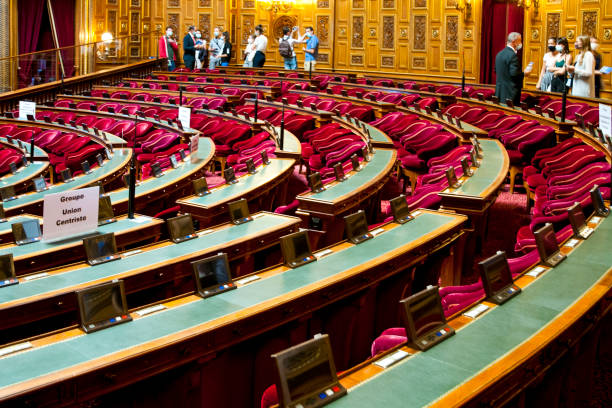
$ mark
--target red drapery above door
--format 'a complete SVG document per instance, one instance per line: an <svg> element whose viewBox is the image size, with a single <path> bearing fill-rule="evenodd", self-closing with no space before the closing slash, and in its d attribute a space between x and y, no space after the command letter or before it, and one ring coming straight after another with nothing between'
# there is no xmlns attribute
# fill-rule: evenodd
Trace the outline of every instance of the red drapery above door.
<svg viewBox="0 0 612 408"><path fill-rule="evenodd" d="M518 32L523 34L524 24L524 9L508 2L496 0L483 0L481 48L480 71L480 83L495 83L495 76L494 67L496 54L506 46L507 35L511 32Z"/></svg>

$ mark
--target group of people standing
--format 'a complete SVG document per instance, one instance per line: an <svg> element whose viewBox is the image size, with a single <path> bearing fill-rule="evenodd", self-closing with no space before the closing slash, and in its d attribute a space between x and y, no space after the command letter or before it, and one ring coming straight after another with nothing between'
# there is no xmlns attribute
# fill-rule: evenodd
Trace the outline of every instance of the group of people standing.
<svg viewBox="0 0 612 408"><path fill-rule="evenodd" d="M230 60L232 47L228 31L222 32L219 28L215 28L213 32L214 36L207 44L207 40L203 38L200 30L196 30L195 26L189 26L188 31L183 40L183 62L186 68L193 70L194 68L201 69L206 66L206 59L208 59L208 66L211 70L218 66L228 65ZM176 67L176 63L178 60L178 45L172 27L167 27L165 35L160 38L159 43L159 58L168 58L168 70L173 71Z"/></svg>
<svg viewBox="0 0 612 408"><path fill-rule="evenodd" d="M283 36L279 40L279 52L283 60L285 70L293 70L297 69L297 57L295 51L295 44L301 43L306 45L302 48L305 54L304 67L305 70L314 70L318 53L319 41L312 27L306 27L304 35L300 35L298 26L292 28L288 27L283 27ZM268 40L261 25L257 25L253 34L249 36L247 45L244 51L244 67L263 67L265 63ZM294 34L297 36L295 39Z"/></svg>
<svg viewBox="0 0 612 408"><path fill-rule="evenodd" d="M597 51L599 45L597 39L589 36L578 36L574 44L577 54L574 59L570 52L568 40L564 38L549 38L548 43L548 50L543 58L543 66L536 87L542 91L553 92L563 92L570 88L572 96L591 97L599 98L601 87L601 56ZM532 62L522 71L517 53L522 47L522 38L520 33L513 32L508 35L506 47L498 53L495 60L496 84L496 95L501 103L505 103L509 100L518 105L524 78L531 73L533 64Z"/></svg>
<svg viewBox="0 0 612 408"><path fill-rule="evenodd" d="M586 36L579 36L574 43L574 48L577 52L575 63L572 64L573 58L570 52L567 38L548 38L548 50L543 58L543 66L536 87L542 91L563 92L566 86L571 87L573 96L594 97L600 98L601 84L601 55L598 51L599 43L597 38Z"/></svg>
<svg viewBox="0 0 612 408"><path fill-rule="evenodd" d="M183 60L185 67L191 70L195 68L200 69L206 66L210 69L220 66L227 66L231 58L232 45L227 31L222 32L218 27L213 30L214 37L208 42L202 36L201 32L193 26L189 26L188 31L183 40ZM304 70L314 70L319 48L319 41L312 27L306 27L304 35L300 35L298 26L291 28L283 27L283 37L279 39L279 52L284 62L284 68L288 70L297 70L297 60L296 53L294 48L296 44L305 44L302 48L305 54L304 65ZM254 33L249 36L247 45L244 51L244 67L263 67L266 61L266 53L268 45L268 40L264 33L263 25L256 25ZM167 27L165 34L159 40L159 58L167 58L169 71L176 69L179 51L179 46L174 34L172 27ZM205 64L208 58L208 65Z"/></svg>

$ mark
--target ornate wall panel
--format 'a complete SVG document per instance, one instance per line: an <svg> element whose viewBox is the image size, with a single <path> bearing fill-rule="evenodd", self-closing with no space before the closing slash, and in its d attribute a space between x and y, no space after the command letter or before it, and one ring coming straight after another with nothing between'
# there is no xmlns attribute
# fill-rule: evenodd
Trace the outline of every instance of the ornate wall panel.
<svg viewBox="0 0 612 408"><path fill-rule="evenodd" d="M383 28L382 49L395 49L395 40L394 42L395 34L395 20L394 16L383 16Z"/></svg>
<svg viewBox="0 0 612 408"><path fill-rule="evenodd" d="M413 49L422 51L426 50L426 39L427 19L427 15L415 15L413 21L414 21L413 28L413 39L414 37L413 45Z"/></svg>
<svg viewBox="0 0 612 408"><path fill-rule="evenodd" d="M560 38L560 21L561 17L560 13L547 13L546 34L546 38Z"/></svg>
<svg viewBox="0 0 612 408"><path fill-rule="evenodd" d="M352 27L352 37L351 46L354 48L364 48L363 39L363 28L364 16L353 16L352 21L353 22Z"/></svg>
<svg viewBox="0 0 612 408"><path fill-rule="evenodd" d="M256 0L93 0L95 38L99 38L104 31L113 30L119 35L129 35L146 29L163 31L167 25L172 26L181 41L188 25L196 25L209 41L214 26L230 32L236 55L240 55L249 35L253 32L255 25L262 24L269 39L266 65L282 65L282 59L278 53L279 27L286 25L313 26L320 41L319 62L323 67L335 66L342 69L394 71L444 78L453 77L462 67L462 57L446 57L445 52L456 53L469 48L471 58L477 58L480 30L473 22L480 17L482 1L472 1L472 18L467 22L456 8L454 0L306 0L295 1L291 10L275 12L265 8L262 1ZM155 55L157 42L155 38L147 40L151 55ZM591 15L581 15L573 25L580 27ZM301 66L304 58L301 46L297 46L298 65ZM465 63L466 67L479 67L475 59ZM137 43L132 43L124 52L128 55L137 51L129 49ZM474 74L468 71L468 78Z"/></svg>

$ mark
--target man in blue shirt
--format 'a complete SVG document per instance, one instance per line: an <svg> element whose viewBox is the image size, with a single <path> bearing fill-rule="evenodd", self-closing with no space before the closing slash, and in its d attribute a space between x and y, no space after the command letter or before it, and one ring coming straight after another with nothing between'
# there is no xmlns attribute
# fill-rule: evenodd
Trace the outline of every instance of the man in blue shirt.
<svg viewBox="0 0 612 408"><path fill-rule="evenodd" d="M310 27L306 27L306 32L303 38L307 38L301 42L307 43L303 49L305 53L304 70L306 71L315 70L316 61L317 55L318 57L319 39L314 34L313 27L309 26Z"/></svg>

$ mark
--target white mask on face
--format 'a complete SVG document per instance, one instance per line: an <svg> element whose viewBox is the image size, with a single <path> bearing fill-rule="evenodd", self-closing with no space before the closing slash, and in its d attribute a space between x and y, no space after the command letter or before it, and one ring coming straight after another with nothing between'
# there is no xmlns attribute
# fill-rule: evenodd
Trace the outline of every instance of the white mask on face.
<svg viewBox="0 0 612 408"><path fill-rule="evenodd" d="M217 37L219 36L219 31L215 30L214 32L214 36Z"/></svg>
<svg viewBox="0 0 612 408"><path fill-rule="evenodd" d="M593 50L597 50L599 46L599 44L597 43L591 43L591 49Z"/></svg>
<svg viewBox="0 0 612 408"><path fill-rule="evenodd" d="M564 47L561 45L556 45L556 47L555 48L557 52L562 52L564 51Z"/></svg>
<svg viewBox="0 0 612 408"><path fill-rule="evenodd" d="M201 38L201 33L196 33L195 36L197 38Z"/></svg>
<svg viewBox="0 0 612 408"><path fill-rule="evenodd" d="M167 36L172 36L173 32L172 30L167 30L166 33Z"/></svg>
<svg viewBox="0 0 612 408"><path fill-rule="evenodd" d="M522 49L522 43L521 43L517 45L516 49L517 51Z"/></svg>

